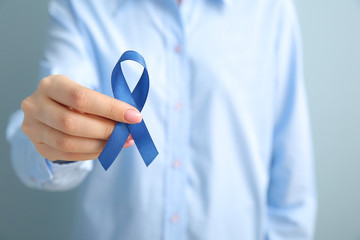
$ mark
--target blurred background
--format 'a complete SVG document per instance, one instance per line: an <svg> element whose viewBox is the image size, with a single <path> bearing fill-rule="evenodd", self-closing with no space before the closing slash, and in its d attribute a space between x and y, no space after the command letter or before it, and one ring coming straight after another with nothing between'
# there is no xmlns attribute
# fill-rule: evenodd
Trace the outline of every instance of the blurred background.
<svg viewBox="0 0 360 240"><path fill-rule="evenodd" d="M316 234L316 240L360 240L360 0L295 0L302 28L304 48L305 72L308 96L313 129L317 174L317 180L319 199L319 207ZM1 107L0 122L1 135L0 140L0 240L37 239L45 239L60 240L67 239L72 228L74 204L76 196L76 190L58 193L37 191L26 188L16 177L12 169L9 154L9 146L5 139L5 131L9 115L20 107L21 100L29 95L36 89L38 82L37 71L43 48L47 17L47 0L28 1L24 0L0 0L0 103Z"/></svg>

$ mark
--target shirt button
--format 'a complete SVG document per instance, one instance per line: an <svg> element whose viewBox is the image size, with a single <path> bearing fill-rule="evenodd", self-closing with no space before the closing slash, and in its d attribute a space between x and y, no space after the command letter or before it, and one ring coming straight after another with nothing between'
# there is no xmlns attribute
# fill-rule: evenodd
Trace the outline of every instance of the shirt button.
<svg viewBox="0 0 360 240"><path fill-rule="evenodd" d="M181 45L177 45L175 48L175 52L179 54L182 52L182 48Z"/></svg>
<svg viewBox="0 0 360 240"><path fill-rule="evenodd" d="M31 181L35 183L36 181L35 177L33 176L30 177Z"/></svg>
<svg viewBox="0 0 360 240"><path fill-rule="evenodd" d="M180 221L180 219L179 215L175 214L171 216L170 220L172 223L176 223Z"/></svg>
<svg viewBox="0 0 360 240"><path fill-rule="evenodd" d="M174 163L172 164L173 168L177 168L176 169L181 167L182 162L180 161L182 160L178 160L178 159L172 162Z"/></svg>
<svg viewBox="0 0 360 240"><path fill-rule="evenodd" d="M179 102L175 104L175 109L177 110L181 110L183 106L181 102Z"/></svg>

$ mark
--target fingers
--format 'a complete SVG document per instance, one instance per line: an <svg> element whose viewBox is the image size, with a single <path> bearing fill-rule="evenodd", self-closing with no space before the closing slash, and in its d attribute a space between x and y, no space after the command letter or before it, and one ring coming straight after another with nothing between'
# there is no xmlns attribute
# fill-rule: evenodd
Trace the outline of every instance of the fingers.
<svg viewBox="0 0 360 240"><path fill-rule="evenodd" d="M36 143L35 146L38 152L44 157L52 161L58 160L69 161L79 161L97 159L101 152L97 153L81 153L67 152L57 149L45 144L46 143Z"/></svg>
<svg viewBox="0 0 360 240"><path fill-rule="evenodd" d="M39 136L37 140L40 142L45 143L51 147L65 152L78 153L88 153L88 154L92 153L94 154L102 152L107 142L107 141L103 140L86 138L76 137L69 135L55 129L49 127L45 125L42 126L43 130L43 134ZM129 136L124 145L123 148L126 148L132 146L134 142L131 136ZM42 122L37 124L42 125Z"/></svg>
<svg viewBox="0 0 360 240"><path fill-rule="evenodd" d="M141 121L141 114L133 107L127 104L81 86L72 81L66 77L58 75L59 76L50 76L42 80L37 91L36 91L22 102L21 106L24 113L24 120L22 124L22 130L28 136L42 156L50 160L63 160L76 161L96 159L102 151L111 135L117 120L120 122L135 123ZM130 135L122 148L131 147L135 143Z"/></svg>
<svg viewBox="0 0 360 240"><path fill-rule="evenodd" d="M28 122L32 120L25 119L24 121L26 126L30 124L33 127L29 128L25 127L23 129L26 134L31 136L36 148L41 155L50 160L67 160L72 161L77 160L85 160L96 159L102 151L105 145L106 145L106 141L94 139L90 139L75 137L56 130L49 127L39 122L30 123ZM127 140L123 147L124 148L132 146L134 142L130 134Z"/></svg>
<svg viewBox="0 0 360 240"><path fill-rule="evenodd" d="M51 147L65 152L80 153L100 153L106 145L106 141L98 139L87 138L72 136L62 132L38 122L32 125L34 129L42 129L41 134L37 134L34 138L35 141L45 143Z"/></svg>
<svg viewBox="0 0 360 240"><path fill-rule="evenodd" d="M67 161L79 161L97 159L99 156L101 152L93 153L85 153L71 152L63 151L61 150L40 142L41 143L35 143L35 146L38 152L45 158L52 161L60 160ZM126 148L131 146L135 143L134 142L133 140L129 140L124 144L123 148Z"/></svg>
<svg viewBox="0 0 360 240"><path fill-rule="evenodd" d="M125 143L123 147L123 149L130 147L134 145L134 141L131 137L131 140L129 137L128 139Z"/></svg>
<svg viewBox="0 0 360 240"><path fill-rule="evenodd" d="M34 117L39 121L50 127L67 134L78 137L99 139L106 140L110 137L115 126L115 122L110 120L94 116L73 111L49 99L44 99L42 106L40 106L38 110L38 114L34 114Z"/></svg>
<svg viewBox="0 0 360 240"><path fill-rule="evenodd" d="M93 90L80 85L66 77L61 75L44 78L41 82L39 88L45 92L47 96L55 101L64 105L69 106L79 111L95 115L115 121L130 123L139 123L142 119L141 113L134 107L126 103L105 95Z"/></svg>

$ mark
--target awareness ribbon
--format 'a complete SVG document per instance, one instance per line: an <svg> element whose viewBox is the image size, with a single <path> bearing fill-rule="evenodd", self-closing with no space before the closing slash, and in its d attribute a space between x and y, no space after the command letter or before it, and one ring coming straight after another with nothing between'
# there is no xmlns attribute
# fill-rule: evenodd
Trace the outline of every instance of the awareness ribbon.
<svg viewBox="0 0 360 240"><path fill-rule="evenodd" d="M146 101L149 89L149 76L144 58L138 53L134 51L125 51L114 68L111 78L112 90L115 98L125 102L137 108L141 112ZM143 120L139 123L135 124L129 124L117 122L113 131L108 141L98 159L105 170L109 168L120 152L130 133L131 133L138 150L146 165L148 167L158 154L158 152ZM142 74L133 92L131 92L123 74L121 66L122 62L129 60L135 61L144 67Z"/></svg>

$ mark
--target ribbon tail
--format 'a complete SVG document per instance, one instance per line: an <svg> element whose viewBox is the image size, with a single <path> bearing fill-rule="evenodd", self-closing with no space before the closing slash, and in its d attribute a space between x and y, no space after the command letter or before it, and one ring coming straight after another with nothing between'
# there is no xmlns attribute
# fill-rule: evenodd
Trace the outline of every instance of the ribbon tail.
<svg viewBox="0 0 360 240"><path fill-rule="evenodd" d="M124 123L117 122L113 131L108 141L103 150L98 158L101 164L106 171L112 164L120 152L127 139L129 135L130 134L128 129Z"/></svg>
<svg viewBox="0 0 360 240"><path fill-rule="evenodd" d="M147 167L151 164L158 154L158 152L154 143L146 126L144 121L141 122L137 124L128 124L127 126L132 135L133 138L140 154Z"/></svg>

